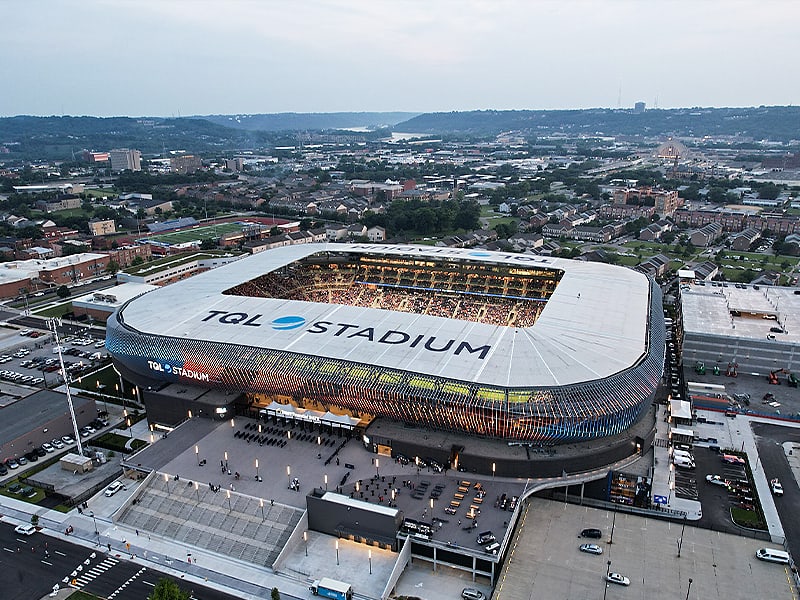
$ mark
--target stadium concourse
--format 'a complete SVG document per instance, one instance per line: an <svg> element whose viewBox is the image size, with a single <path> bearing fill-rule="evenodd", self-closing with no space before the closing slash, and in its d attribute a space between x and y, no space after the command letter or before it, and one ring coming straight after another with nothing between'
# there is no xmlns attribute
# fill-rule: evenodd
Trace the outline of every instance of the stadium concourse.
<svg viewBox="0 0 800 600"><path fill-rule="evenodd" d="M645 450L650 436L634 434L632 427L647 413L660 382L664 361L665 329L659 288L644 275L625 268L537 256L447 248L361 244L308 244L274 249L129 300L108 321L107 347L119 372L140 387L150 420L167 425L182 421L188 412L224 419L237 414L256 416L268 409L274 416L315 423L330 432L343 424L359 438L374 418L383 417L427 428L540 447L604 438L616 439L629 455ZM456 469L459 448L447 448L435 456L444 464ZM174 386L200 390L181 396ZM472 467L489 474L487 460ZM394 452L376 445L373 451Z"/></svg>

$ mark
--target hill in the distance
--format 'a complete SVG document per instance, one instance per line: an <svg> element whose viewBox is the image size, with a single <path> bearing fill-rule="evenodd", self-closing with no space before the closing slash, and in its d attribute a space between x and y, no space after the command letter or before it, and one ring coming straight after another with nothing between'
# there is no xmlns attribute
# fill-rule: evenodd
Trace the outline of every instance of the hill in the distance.
<svg viewBox="0 0 800 600"><path fill-rule="evenodd" d="M207 115L195 117L228 127L250 131L265 131L270 132L308 130L352 129L356 128L373 129L392 127L402 121L407 121L420 113L406 112L339 112L337 113L285 113L241 115Z"/></svg>
<svg viewBox="0 0 800 600"><path fill-rule="evenodd" d="M395 131L436 135L455 134L482 136L513 130L538 135L560 132L571 134L603 135L694 136L730 135L758 140L765 139L784 141L800 139L800 107L790 106L761 107L753 108L710 108L650 109L641 113L620 109L554 110L494 110L422 114L395 125Z"/></svg>

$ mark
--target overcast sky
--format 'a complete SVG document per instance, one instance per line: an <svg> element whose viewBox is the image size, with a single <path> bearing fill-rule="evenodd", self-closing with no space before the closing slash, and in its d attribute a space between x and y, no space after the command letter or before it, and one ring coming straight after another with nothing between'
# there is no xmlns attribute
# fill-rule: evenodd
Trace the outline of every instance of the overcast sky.
<svg viewBox="0 0 800 600"><path fill-rule="evenodd" d="M419 0L262 0L0 0L0 115L35 114L162 116L223 113L374 111L442 111L484 109L544 109L630 106L638 100L657 107L787 105L800 103L800 3L796 0L597 0L589 1Z"/></svg>

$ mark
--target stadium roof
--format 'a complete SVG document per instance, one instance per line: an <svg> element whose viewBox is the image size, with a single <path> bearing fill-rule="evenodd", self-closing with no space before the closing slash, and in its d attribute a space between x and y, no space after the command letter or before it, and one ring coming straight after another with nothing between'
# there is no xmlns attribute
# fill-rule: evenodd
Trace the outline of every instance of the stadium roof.
<svg viewBox="0 0 800 600"><path fill-rule="evenodd" d="M622 267L523 254L403 245L351 244L306 244L273 249L140 296L119 310L126 327L149 334L281 350L319 357L337 359L486 385L506 387L553 387L604 378L635 365L645 356L650 305L650 281L642 274ZM223 295L225 290L313 254L324 252L423 258L440 261L466 261L563 271L563 276L536 323L530 328L507 327L441 317L378 309L269 298Z"/></svg>

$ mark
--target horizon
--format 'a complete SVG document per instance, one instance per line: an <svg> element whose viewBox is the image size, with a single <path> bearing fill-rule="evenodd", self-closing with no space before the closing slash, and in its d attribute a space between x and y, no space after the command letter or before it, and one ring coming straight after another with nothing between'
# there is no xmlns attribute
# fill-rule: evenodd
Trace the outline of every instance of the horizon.
<svg viewBox="0 0 800 600"><path fill-rule="evenodd" d="M401 112L424 113L481 110L581 110L596 107L624 108L641 101L651 108L792 106L800 97L800 78L793 76L789 57L800 56L800 40L793 28L800 19L800 4L773 0L674 0L649 4L634 0L517 2L513 0L467 1L309 0L303 3L196 0L117 2L94 0L52 3L12 1L0 26L0 52L8 58L0 67L0 76L9 84L0 102L1 116L150 116L368 112L396 112L398 106L414 107Z"/></svg>
<svg viewBox="0 0 800 600"><path fill-rule="evenodd" d="M148 118L171 119L202 119L208 117L234 116L291 115L376 114L406 113L411 115L465 113L476 112L586 112L599 110L627 112L633 109L632 105L621 107L555 108L551 109L523 108L509 108L503 109L489 108L454 110L437 110L425 111L403 110L352 110L330 111L310 111L306 112L290 111L251 113L236 112L177 115L162 115L150 114L132 115L128 114L104 115L80 114L20 114L0 116L0 120L24 117L39 118L90 118L105 119L126 118L135 119ZM798 106L794 104L778 105L762 105L722 106L708 106L644 107L647 112L663 111L698 110L743 110L765 108L792 108Z"/></svg>

